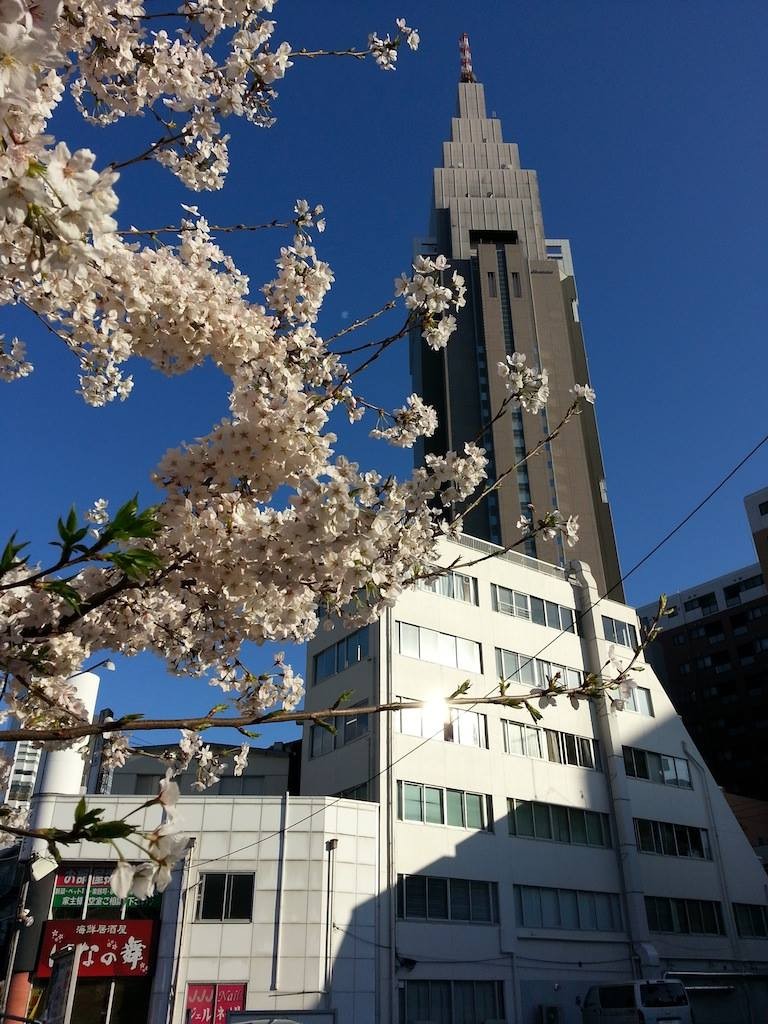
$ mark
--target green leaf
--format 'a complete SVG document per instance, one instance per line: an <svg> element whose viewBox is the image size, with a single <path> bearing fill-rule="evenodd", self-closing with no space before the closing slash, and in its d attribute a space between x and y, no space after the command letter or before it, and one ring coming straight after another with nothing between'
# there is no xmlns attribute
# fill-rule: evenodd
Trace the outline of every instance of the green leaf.
<svg viewBox="0 0 768 1024"><path fill-rule="evenodd" d="M85 798L81 797L75 809L74 816L76 822L81 821L85 815L87 810Z"/></svg>
<svg viewBox="0 0 768 1024"><path fill-rule="evenodd" d="M337 733L337 727L327 720L317 719L313 721L318 725L330 733L330 734L335 736Z"/></svg>
<svg viewBox="0 0 768 1024"><path fill-rule="evenodd" d="M108 555L108 559L128 578L134 580L140 580L161 568L163 563L160 557L147 549L136 548L123 551L113 552Z"/></svg>
<svg viewBox="0 0 768 1024"><path fill-rule="evenodd" d="M102 544L117 540L127 540L139 538L153 538L162 529L161 524L156 521L157 506L151 506L139 513L138 508L138 494L119 508L110 522L106 524L101 535Z"/></svg>
<svg viewBox="0 0 768 1024"><path fill-rule="evenodd" d="M330 709L335 710L339 708L341 704L348 702L354 693L354 690L348 690L341 693Z"/></svg>
<svg viewBox="0 0 768 1024"><path fill-rule="evenodd" d="M15 544L16 532L14 532L6 544L0 557L0 577L12 569L20 566L24 564L28 561L28 556L25 556L21 559L16 558L25 547L29 546L29 542L24 542L20 544Z"/></svg>
<svg viewBox="0 0 768 1024"><path fill-rule="evenodd" d="M102 822L95 825L89 830L89 838L94 841L101 842L121 838L126 838L134 833L134 827L127 822L117 821L111 821L109 822Z"/></svg>
<svg viewBox="0 0 768 1024"><path fill-rule="evenodd" d="M62 580L52 579L41 584L42 589L55 594L60 597L72 608L74 612L79 614L82 609L82 597L71 585Z"/></svg>

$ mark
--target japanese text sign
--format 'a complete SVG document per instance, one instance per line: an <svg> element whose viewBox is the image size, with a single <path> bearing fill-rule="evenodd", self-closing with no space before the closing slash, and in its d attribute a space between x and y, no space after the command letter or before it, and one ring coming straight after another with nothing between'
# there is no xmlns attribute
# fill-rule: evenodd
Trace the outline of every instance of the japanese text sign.
<svg viewBox="0 0 768 1024"><path fill-rule="evenodd" d="M69 945L83 945L77 977L145 977L149 975L152 964L151 959L155 922L147 920L56 920L46 922L36 972L38 978L50 978L54 954L63 947Z"/></svg>

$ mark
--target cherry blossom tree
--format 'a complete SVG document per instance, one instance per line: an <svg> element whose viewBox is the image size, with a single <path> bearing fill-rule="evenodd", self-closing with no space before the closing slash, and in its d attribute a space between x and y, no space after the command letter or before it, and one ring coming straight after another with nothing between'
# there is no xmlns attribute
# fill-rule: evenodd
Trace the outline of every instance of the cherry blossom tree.
<svg viewBox="0 0 768 1024"><path fill-rule="evenodd" d="M138 356L169 377L211 360L229 380L229 414L203 437L165 453L153 474L159 501L144 509L131 497L114 511L100 498L82 517L73 509L58 520L55 559L36 559L19 533L10 537L0 555L0 720L15 719L5 738L69 745L97 732L105 734L105 757L119 765L130 755L131 714L109 723L89 723L72 679L106 650L129 656L150 650L175 674L212 679L223 693L222 703L201 719L141 720L141 729L179 727L182 737L156 801L167 808L168 822L144 838L151 865L138 873L122 858L113 884L119 893L163 887L181 847L173 824L174 774L195 760L201 787L217 781L220 766L200 736L206 727L227 724L245 734L253 723L332 719L350 712L342 706L311 715L298 709L304 684L280 656L271 667L246 665L244 642L304 642L317 631L320 614L368 622L435 564L440 539L460 532L463 512L476 506L517 467L511 465L488 484L481 437L458 452L430 456L404 480L355 465L336 452L329 420L341 410L354 424L368 417L371 436L403 448L436 431L436 412L413 394L397 409L384 411L366 401L361 378L384 350L414 330L435 350L448 345L465 298L464 282L444 257L421 258L395 282L394 299L328 339L316 329L322 303L335 278L314 243L324 227L322 207L300 199L284 222L212 226L196 205L186 205L162 227L120 225L118 180L139 162L157 161L194 193L224 188L228 166L227 120L240 117L262 128L271 126L277 84L298 61L328 56L374 61L385 71L394 70L401 53L418 49L419 33L399 18L391 35L371 33L364 47L335 51L305 50L276 39L275 0L188 0L173 10L138 0L0 0L0 303L25 307L78 364L80 396L93 407L128 398L134 385L125 363ZM120 163L57 138L55 115L67 89L84 119L98 126L142 115L154 131L141 151ZM269 227L290 232L259 295L223 246L227 232ZM536 414L548 400L547 372L514 355L498 368L508 390L494 420L515 406ZM109 842L133 834L129 823L105 822L82 804L71 831L44 835L51 845L87 837ZM520 521L521 537L561 533L570 545L577 538L577 519L553 509L537 517L534 512ZM34 371L22 339L0 340L0 378L8 384ZM388 336L340 349L341 340L399 306L402 325ZM547 692L512 698L503 688L490 700L544 707L565 690L556 678ZM562 422L525 457L536 455L595 394L576 383L573 402ZM11 808L2 808L0 829L12 837L31 833ZM574 701L598 693L605 682L591 676ZM630 685L627 665L609 685ZM244 769L247 743L235 755L236 772Z"/></svg>

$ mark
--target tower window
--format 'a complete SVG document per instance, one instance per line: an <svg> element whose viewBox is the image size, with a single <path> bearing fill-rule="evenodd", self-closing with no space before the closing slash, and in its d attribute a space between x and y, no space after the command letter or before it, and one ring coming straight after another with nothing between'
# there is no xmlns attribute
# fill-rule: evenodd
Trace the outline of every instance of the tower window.
<svg viewBox="0 0 768 1024"><path fill-rule="evenodd" d="M495 298L497 297L497 293L496 276L494 272L488 272L487 276L488 284L488 290L489 296Z"/></svg>
<svg viewBox="0 0 768 1024"><path fill-rule="evenodd" d="M521 280L519 272L511 272L511 283L512 297L517 298L521 298L522 296Z"/></svg>

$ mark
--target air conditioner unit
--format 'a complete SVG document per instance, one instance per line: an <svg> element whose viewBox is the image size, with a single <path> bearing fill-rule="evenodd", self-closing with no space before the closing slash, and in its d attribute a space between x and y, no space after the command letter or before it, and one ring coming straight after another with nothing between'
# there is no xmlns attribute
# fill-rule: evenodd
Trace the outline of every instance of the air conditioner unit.
<svg viewBox="0 0 768 1024"><path fill-rule="evenodd" d="M563 1019L562 1008L557 1005L541 1005L539 1009L540 1015L540 1024L562 1024Z"/></svg>

